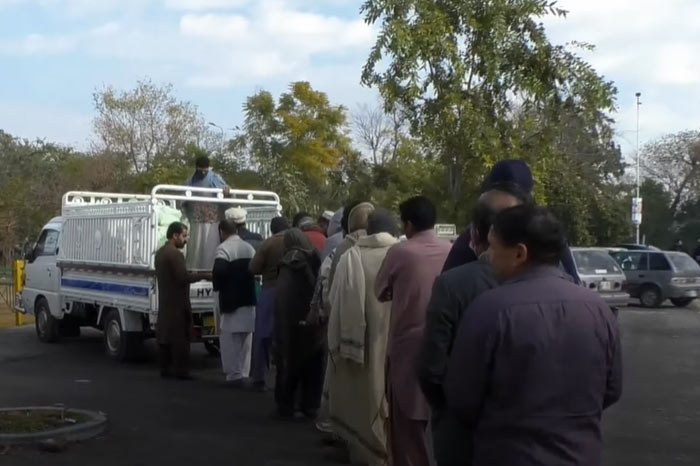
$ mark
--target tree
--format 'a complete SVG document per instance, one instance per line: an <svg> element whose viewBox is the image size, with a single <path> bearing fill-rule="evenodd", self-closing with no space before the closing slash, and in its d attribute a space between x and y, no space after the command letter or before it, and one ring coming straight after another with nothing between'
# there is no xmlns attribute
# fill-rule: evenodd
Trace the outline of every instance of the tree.
<svg viewBox="0 0 700 466"><path fill-rule="evenodd" d="M314 90L308 82L297 82L290 85L289 92L282 94L277 103L269 92L262 91L248 98L244 107L246 116L243 137L252 163L260 174L266 188L276 190L282 197L287 208L292 211L323 208L322 203L333 199L338 187L331 184L331 177L341 184L346 181L341 168L344 160L353 158L355 154L348 136L346 111L344 107L331 105L325 93Z"/></svg>
<svg viewBox="0 0 700 466"><path fill-rule="evenodd" d="M646 175L653 180L661 184L671 196L670 211L674 218L678 213L683 204L691 200L700 186L700 131L692 130L664 136L657 140L645 145L641 153L641 157Z"/></svg>
<svg viewBox="0 0 700 466"><path fill-rule="evenodd" d="M110 86L94 92L93 97L94 106L97 113L93 123L95 132L98 139L96 151L120 155L128 158L135 172L140 174L149 172L158 160L178 160L185 156L185 148L191 144L205 147L212 141L212 136L195 106L188 102L177 100L173 93L172 85L159 86L146 79L138 82L133 90L119 91Z"/></svg>
<svg viewBox="0 0 700 466"><path fill-rule="evenodd" d="M460 218L465 212L459 208L470 204L480 179L495 161L506 158L516 158L524 152L535 154L531 160L539 181L561 178L566 171L567 163L554 163L557 126L551 127L548 123L559 121L564 113L582 118L588 124L604 126L603 116L614 108L616 90L568 47L551 45L538 18L549 14L564 16L566 12L557 8L554 2L542 0L523 0L515 2L490 2L483 0L366 0L362 7L367 23L381 22L379 36L364 68L362 78L363 84L378 87L388 113L398 107L406 110L413 133L424 145L435 149L444 173L445 197L453 207L452 218ZM521 125L517 124L516 110L519 105L533 118Z"/></svg>
<svg viewBox="0 0 700 466"><path fill-rule="evenodd" d="M671 210L672 196L666 189L663 184L650 179L645 179L640 188L640 192L643 199L643 221L640 228L641 235L646 239L646 243L663 248L670 247L674 238L673 226L674 222L674 215Z"/></svg>
<svg viewBox="0 0 700 466"><path fill-rule="evenodd" d="M372 163L376 167L383 167L395 159L400 145L404 137L403 130L406 122L398 110L388 115L379 107L371 107L363 103L352 116L352 121L355 134L360 144L369 152Z"/></svg>
<svg viewBox="0 0 700 466"><path fill-rule="evenodd" d="M16 253L25 244L34 240L42 225L52 217L60 213L62 195L69 190L99 189L104 187L96 184L103 180L110 188L116 186L120 181L118 170L108 173L113 167L107 161L89 157L74 151L70 148L44 141L31 141L19 139L0 131L0 226L0 257L6 266L8 260L17 257Z"/></svg>

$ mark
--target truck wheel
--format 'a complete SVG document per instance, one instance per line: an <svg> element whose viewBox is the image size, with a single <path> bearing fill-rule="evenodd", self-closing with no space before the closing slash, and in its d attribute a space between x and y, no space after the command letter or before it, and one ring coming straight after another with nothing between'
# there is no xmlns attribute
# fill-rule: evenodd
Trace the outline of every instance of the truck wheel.
<svg viewBox="0 0 700 466"><path fill-rule="evenodd" d="M215 357L219 357L220 355L220 344L218 338L217 339L211 340L204 340L204 345L206 350L210 356Z"/></svg>
<svg viewBox="0 0 700 466"><path fill-rule="evenodd" d="M106 354L112 359L118 362L124 362L137 359L142 355L143 341L143 336L141 332L124 332L118 310L113 309L108 312L104 319L103 329L104 335L104 345Z"/></svg>
<svg viewBox="0 0 700 466"><path fill-rule="evenodd" d="M685 307L686 307L691 304L694 300L693 298L678 298L674 299L671 299L671 303L675 306L680 308Z"/></svg>
<svg viewBox="0 0 700 466"><path fill-rule="evenodd" d="M53 343L58 341L60 336L59 331L59 322L51 314L48 303L45 298L39 298L36 304L35 319L35 324L37 335L40 341L47 343Z"/></svg>

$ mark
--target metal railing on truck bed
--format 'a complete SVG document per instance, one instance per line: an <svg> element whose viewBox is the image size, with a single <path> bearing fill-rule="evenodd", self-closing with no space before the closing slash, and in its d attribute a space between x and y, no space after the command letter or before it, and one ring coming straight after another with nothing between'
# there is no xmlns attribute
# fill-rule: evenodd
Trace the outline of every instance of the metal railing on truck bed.
<svg viewBox="0 0 700 466"><path fill-rule="evenodd" d="M245 208L248 212L247 224L250 230L259 233L264 237L270 236L269 224L272 218L280 215L281 207L276 193L261 191L231 190L229 196L224 196L223 190L169 185L160 185L155 187L150 195L80 192L70 192L64 195L62 214L63 223L57 262L62 265L81 266L149 271L153 269L153 258L158 246L159 219L167 212L171 214L185 203L198 202Z"/></svg>

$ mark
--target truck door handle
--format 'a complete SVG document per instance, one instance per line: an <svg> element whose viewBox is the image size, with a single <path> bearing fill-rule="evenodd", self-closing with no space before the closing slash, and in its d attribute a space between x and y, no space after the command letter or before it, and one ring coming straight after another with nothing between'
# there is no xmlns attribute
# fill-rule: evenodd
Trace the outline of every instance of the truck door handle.
<svg viewBox="0 0 700 466"><path fill-rule="evenodd" d="M643 274L639 274L640 279L641 278L645 278L645 275Z"/></svg>

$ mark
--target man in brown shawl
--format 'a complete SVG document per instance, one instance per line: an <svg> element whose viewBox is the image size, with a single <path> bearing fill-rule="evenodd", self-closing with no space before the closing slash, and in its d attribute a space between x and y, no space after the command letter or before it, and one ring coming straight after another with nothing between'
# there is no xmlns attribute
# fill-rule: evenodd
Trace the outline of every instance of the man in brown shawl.
<svg viewBox="0 0 700 466"><path fill-rule="evenodd" d="M188 273L185 258L181 251L187 243L188 231L187 227L178 221L170 225L167 232L167 242L155 255L155 270L158 286L158 318L156 328L156 334L159 347L160 371L161 377L167 378L173 376L182 380L188 380L193 379L189 373L189 356L192 331L192 313L190 299L190 284L202 280L211 278L211 273Z"/></svg>

